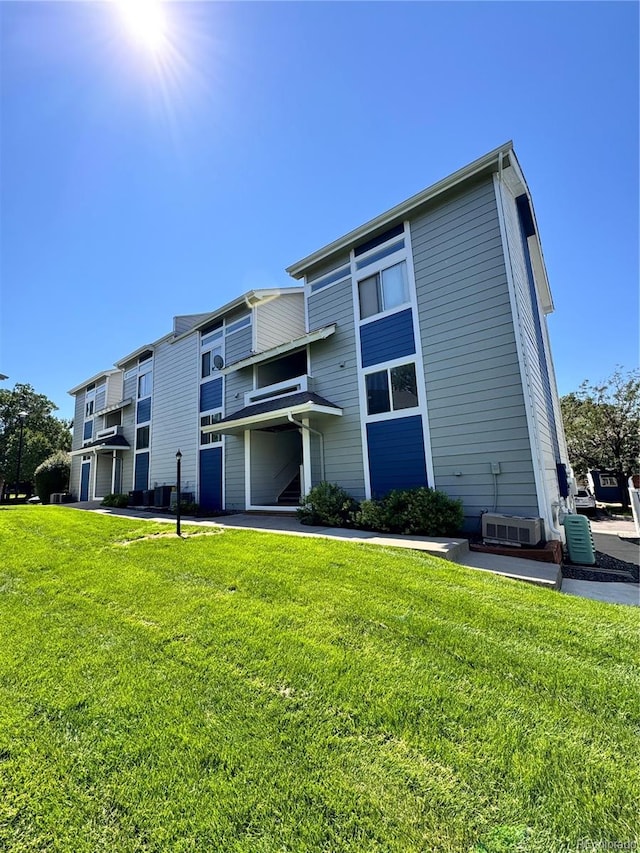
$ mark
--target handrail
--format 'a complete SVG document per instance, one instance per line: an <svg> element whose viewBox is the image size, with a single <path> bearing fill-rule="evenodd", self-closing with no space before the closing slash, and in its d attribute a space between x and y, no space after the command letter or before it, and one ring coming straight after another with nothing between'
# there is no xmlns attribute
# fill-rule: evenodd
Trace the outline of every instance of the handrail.
<svg viewBox="0 0 640 853"><path fill-rule="evenodd" d="M299 465L299 453L297 453L293 456L273 475L273 479L275 479L285 472L285 470L293 465L297 468Z"/></svg>

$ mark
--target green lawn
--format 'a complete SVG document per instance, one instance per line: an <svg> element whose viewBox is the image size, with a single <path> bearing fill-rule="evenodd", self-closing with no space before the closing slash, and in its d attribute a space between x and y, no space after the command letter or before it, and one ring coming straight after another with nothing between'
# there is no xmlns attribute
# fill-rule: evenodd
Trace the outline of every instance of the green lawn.
<svg viewBox="0 0 640 853"><path fill-rule="evenodd" d="M592 602L478 573L414 552L232 530L205 536L142 538L168 527L53 506L0 509L0 849L11 851L275 851L397 851L501 851L576 851L581 839L605 843L637 841L639 695L637 610Z"/></svg>

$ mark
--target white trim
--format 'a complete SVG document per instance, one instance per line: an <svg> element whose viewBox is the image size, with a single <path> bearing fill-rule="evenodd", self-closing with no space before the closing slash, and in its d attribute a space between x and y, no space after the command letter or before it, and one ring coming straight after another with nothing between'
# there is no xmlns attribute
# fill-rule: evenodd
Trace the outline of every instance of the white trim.
<svg viewBox="0 0 640 853"><path fill-rule="evenodd" d="M358 328L393 315L399 313L413 306L410 299L407 301L402 303L402 304L367 317L358 321ZM359 305L359 291L358 293L358 307ZM356 285L357 288L358 281Z"/></svg>
<svg viewBox="0 0 640 853"><path fill-rule="evenodd" d="M249 508L251 504L251 430L248 429L244 431L244 447L245 477L245 508Z"/></svg>
<svg viewBox="0 0 640 853"><path fill-rule="evenodd" d="M405 232L405 244L407 251L407 267L410 301L411 299L413 328L416 352L415 358L419 408L422 415L423 438L428 487L435 489L437 488L434 470L428 408L428 390L426 382L423 350L418 307L417 290L413 260L413 254L410 222L406 220L404 224ZM420 395L420 388L424 390Z"/></svg>
<svg viewBox="0 0 640 853"><path fill-rule="evenodd" d="M246 505L246 511L256 511L272 513L290 513L295 512L296 507L292 506L282 506L275 504L271 505Z"/></svg>
<svg viewBox="0 0 640 853"><path fill-rule="evenodd" d="M553 519L548 516L542 500L547 495L544 480L544 467L538 443L538 431L534 405L525 354L525 344L522 338L524 332L514 283L511 253L504 214L504 198L499 174L494 174L493 179L497 211L503 250L516 347L529 437L533 471L539 515L544 518L547 529L553 530Z"/></svg>
<svg viewBox="0 0 640 853"><path fill-rule="evenodd" d="M311 443L311 434L309 430L310 418L302 418L301 422L305 425L305 429L300 430L302 441L302 456L303 482L301 482L301 497L306 496L310 491L312 483L312 466Z"/></svg>
<svg viewBox="0 0 640 853"><path fill-rule="evenodd" d="M371 485L367 431L366 427L367 419L367 402L365 378L363 370L360 337L359 292L357 278L355 274L355 256L352 248L350 255L352 274L351 280L352 284L351 288L352 294L354 329L354 341L358 390L359 413L361 433L362 461L365 496L366 500L371 498Z"/></svg>
<svg viewBox="0 0 640 853"><path fill-rule="evenodd" d="M264 402L270 399L277 398L290 394L308 390L311 384L310 380L311 378L307 373L296 377L266 386L258 387L244 393L244 406L248 406L253 403Z"/></svg>
<svg viewBox="0 0 640 853"><path fill-rule="evenodd" d="M422 415L422 410L420 405L403 409L398 409L366 416L366 423L373 423L383 421L398 420L407 417L418 415ZM426 457L426 449L425 451L425 459Z"/></svg>
<svg viewBox="0 0 640 853"><path fill-rule="evenodd" d="M86 390L87 386L93 383L97 383L101 378L108 378L113 375L120 373L122 371L115 369L110 369L106 371L103 371L75 386L67 392L70 395L74 395L81 391Z"/></svg>
<svg viewBox="0 0 640 853"><path fill-rule="evenodd" d="M250 431L260 424L264 425L270 421L276 422L281 419L286 417L289 412L293 415L322 414L342 416L343 410L338 407L329 407L310 402L294 406L283 406L278 409L220 424L204 427L201 432L218 432L222 433L240 431ZM243 427L248 427L248 430L243 430Z"/></svg>

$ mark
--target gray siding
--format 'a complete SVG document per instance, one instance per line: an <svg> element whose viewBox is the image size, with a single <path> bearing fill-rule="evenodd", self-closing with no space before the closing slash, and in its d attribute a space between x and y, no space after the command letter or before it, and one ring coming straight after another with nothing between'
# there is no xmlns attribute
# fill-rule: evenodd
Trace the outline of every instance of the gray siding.
<svg viewBox="0 0 640 853"><path fill-rule="evenodd" d="M556 456L552 434L553 426L550 420L545 396L544 379L542 372L534 319L534 311L538 313L544 336L546 335L546 318L542 312L538 302L532 303L529 287L525 257L515 199L508 187L503 182L502 186L505 228L509 251L518 314L520 322L523 356L532 400L537 441L540 454L540 463L543 469L547 505L560 498L559 493L556 468ZM555 380L551 387L555 388Z"/></svg>
<svg viewBox="0 0 640 853"><path fill-rule="evenodd" d="M448 199L444 203L415 217L410 224L427 395L432 456L436 487L463 501L468 526L472 526L483 510L493 510L495 496L490 462L500 462L501 472L497 477L497 512L537 516L537 501L526 416L495 195L490 179Z"/></svg>
<svg viewBox="0 0 640 853"><path fill-rule="evenodd" d="M350 263L350 252L346 251L337 256L333 256L329 261L325 261L320 263L306 271L306 280L311 283L315 280L322 277L339 268Z"/></svg>
<svg viewBox="0 0 640 853"><path fill-rule="evenodd" d="M176 336L180 335L188 331L198 324L204 321L210 314L205 313L200 314L180 315L174 317L173 326L173 331Z"/></svg>
<svg viewBox="0 0 640 853"><path fill-rule="evenodd" d="M73 425L72 450L78 449L82 446L83 440L83 431L85 404L85 395L84 391L80 391L75 396L74 418Z"/></svg>
<svg viewBox="0 0 640 853"><path fill-rule="evenodd" d="M95 494L97 498L103 497L111 492L112 480L112 458L110 454L98 454L92 461L92 465L96 465L95 474Z"/></svg>
<svg viewBox="0 0 640 853"><path fill-rule="evenodd" d="M123 409L122 416L122 431L124 436L130 445L131 449L123 452L122 456L123 460L122 475L122 489L124 494L133 489L134 461L135 433L136 395L137 376L134 376L124 382L124 386L123 399L132 399L132 403Z"/></svg>
<svg viewBox="0 0 640 853"><path fill-rule="evenodd" d="M245 473L244 432L239 435L230 435L223 438L224 445L225 509L245 509ZM251 367L229 373L225 378L225 416L232 414L244 406L244 393L253 388Z"/></svg>
<svg viewBox="0 0 640 853"><path fill-rule="evenodd" d="M123 399L123 374L121 370L119 373L110 375L107 381L106 407L108 407L117 403Z"/></svg>
<svg viewBox="0 0 640 853"><path fill-rule="evenodd" d="M94 411L97 412L101 411L102 409L106 407L107 391L107 383L106 378L102 383L98 384L96 388L95 402Z"/></svg>
<svg viewBox="0 0 640 853"><path fill-rule="evenodd" d="M176 453L179 448L182 453L182 486L185 491L196 491L199 443L198 400L199 387L198 366L198 336L193 334L175 343L166 340L155 348L151 432L150 486L176 483Z"/></svg>
<svg viewBox="0 0 640 853"><path fill-rule="evenodd" d="M254 321L256 325L256 332L257 352L262 352L280 344L288 342L302 336L305 332L305 318L304 293L283 295L257 306L254 311Z"/></svg>
<svg viewBox="0 0 640 853"><path fill-rule="evenodd" d="M228 366L250 355L252 350L252 327L251 325L225 337L225 361Z"/></svg>
<svg viewBox="0 0 640 853"><path fill-rule="evenodd" d="M311 373L314 383L314 391L344 409L342 417L327 416L313 419L310 425L325 434L325 476L328 481L339 483L357 499L364 498L365 490L362 443L357 374L356 343L354 324L352 286L350 280L319 290L308 298L309 325L312 330L335 322L337 326L335 334L324 341L319 341L311 345Z"/></svg>

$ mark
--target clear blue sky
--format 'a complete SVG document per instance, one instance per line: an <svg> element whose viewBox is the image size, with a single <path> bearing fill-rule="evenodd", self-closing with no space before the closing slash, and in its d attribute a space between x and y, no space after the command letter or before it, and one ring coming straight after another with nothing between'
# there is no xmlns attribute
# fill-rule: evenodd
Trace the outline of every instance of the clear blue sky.
<svg viewBox="0 0 640 853"><path fill-rule="evenodd" d="M617 363L631 369L638 361L638 4L630 2L503 3L169 3L171 50L154 57L131 40L113 3L1 2L1 309L0 372L10 375L3 387L26 381L57 403L61 417L73 414L67 389L170 330L174 314L210 311L249 288L290 284L285 267L511 138L533 195L556 311L549 320L560 394L607 376Z"/></svg>

